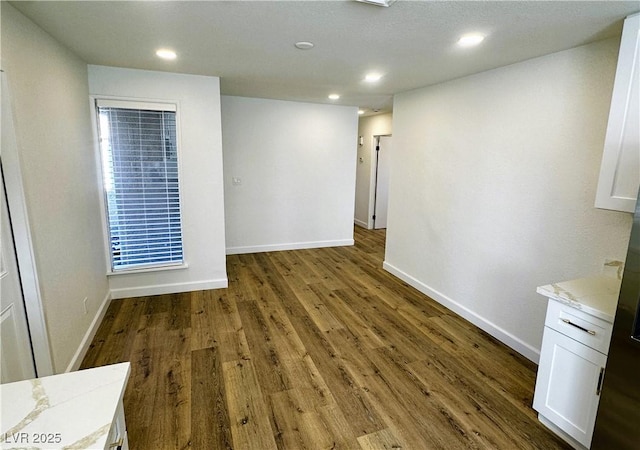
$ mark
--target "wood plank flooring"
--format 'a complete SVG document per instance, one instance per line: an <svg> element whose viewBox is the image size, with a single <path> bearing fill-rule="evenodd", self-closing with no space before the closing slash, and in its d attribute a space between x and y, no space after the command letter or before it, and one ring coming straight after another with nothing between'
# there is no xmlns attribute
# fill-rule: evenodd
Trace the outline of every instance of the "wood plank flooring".
<svg viewBox="0 0 640 450"><path fill-rule="evenodd" d="M131 450L186 449L295 449L552 449L568 447L540 424L531 408L536 366L474 326L383 270L384 230L370 231L355 227L356 246L228 256L228 289L118 300L112 302L81 367L85 368L126 361L132 362L132 373L124 399Z"/></svg>

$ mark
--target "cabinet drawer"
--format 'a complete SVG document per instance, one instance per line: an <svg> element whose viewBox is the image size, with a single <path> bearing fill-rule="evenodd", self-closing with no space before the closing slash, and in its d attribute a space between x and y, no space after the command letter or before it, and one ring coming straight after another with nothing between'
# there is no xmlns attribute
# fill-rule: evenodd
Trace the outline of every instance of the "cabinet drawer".
<svg viewBox="0 0 640 450"><path fill-rule="evenodd" d="M561 303L554 300L549 300L545 324L548 327L555 330L604 354L607 355L611 337L612 329L612 324L606 321L588 314L580 310Z"/></svg>

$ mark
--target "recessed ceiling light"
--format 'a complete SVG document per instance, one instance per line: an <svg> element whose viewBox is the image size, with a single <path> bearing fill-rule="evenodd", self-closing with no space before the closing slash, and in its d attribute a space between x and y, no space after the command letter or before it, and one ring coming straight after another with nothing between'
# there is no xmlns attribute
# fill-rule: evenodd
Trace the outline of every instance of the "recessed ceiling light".
<svg viewBox="0 0 640 450"><path fill-rule="evenodd" d="M156 51L156 55L161 58L164 59L168 60L172 60L176 59L177 55L175 51L167 49L159 49Z"/></svg>
<svg viewBox="0 0 640 450"><path fill-rule="evenodd" d="M328 97L329 99L334 100L338 100L340 97L340 95L336 94L330 94Z"/></svg>
<svg viewBox="0 0 640 450"><path fill-rule="evenodd" d="M471 34L466 34L460 37L458 41L458 45L465 47L469 47L477 45L481 43L485 39L485 35L477 33Z"/></svg>
<svg viewBox="0 0 640 450"><path fill-rule="evenodd" d="M294 44L296 48L303 50L307 50L313 48L314 46L315 45L311 42L305 41L299 41L301 42L297 42Z"/></svg>
<svg viewBox="0 0 640 450"><path fill-rule="evenodd" d="M357 0L357 1L383 7L388 7L396 1L397 0Z"/></svg>
<svg viewBox="0 0 640 450"><path fill-rule="evenodd" d="M365 111L361 109L359 109L358 112L359 115L361 115L365 113Z"/></svg>
<svg viewBox="0 0 640 450"><path fill-rule="evenodd" d="M382 77L382 75L377 73L370 73L365 76L365 81L370 82L375 82L379 81Z"/></svg>

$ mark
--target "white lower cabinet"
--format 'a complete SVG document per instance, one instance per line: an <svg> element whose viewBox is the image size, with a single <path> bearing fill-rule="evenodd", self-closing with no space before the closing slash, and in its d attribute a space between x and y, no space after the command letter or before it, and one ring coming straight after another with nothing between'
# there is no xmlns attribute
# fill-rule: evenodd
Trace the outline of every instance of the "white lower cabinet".
<svg viewBox="0 0 640 450"><path fill-rule="evenodd" d="M605 355L550 328L545 328L533 406L542 416L584 447L589 448L593 432L599 400L599 391L606 363Z"/></svg>
<svg viewBox="0 0 640 450"><path fill-rule="evenodd" d="M548 305L535 390L533 407L539 414L540 421L577 449L588 449L591 443L605 370L612 325L608 322L577 309L550 299Z"/></svg>

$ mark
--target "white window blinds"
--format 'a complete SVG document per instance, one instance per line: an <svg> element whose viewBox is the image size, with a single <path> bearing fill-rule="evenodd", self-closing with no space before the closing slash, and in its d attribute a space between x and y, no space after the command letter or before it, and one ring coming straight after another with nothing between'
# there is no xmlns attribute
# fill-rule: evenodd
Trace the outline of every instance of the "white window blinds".
<svg viewBox="0 0 640 450"><path fill-rule="evenodd" d="M183 257L176 132L176 110L174 105L142 104L131 102L97 100L96 105L98 116L98 127L103 169L103 185L105 191L112 271L127 269L151 267L183 263Z"/></svg>

